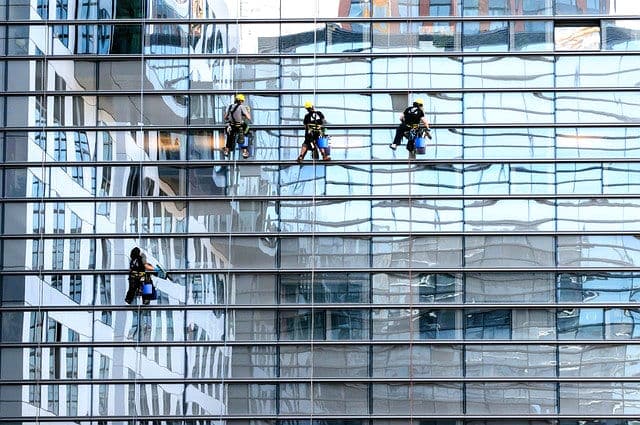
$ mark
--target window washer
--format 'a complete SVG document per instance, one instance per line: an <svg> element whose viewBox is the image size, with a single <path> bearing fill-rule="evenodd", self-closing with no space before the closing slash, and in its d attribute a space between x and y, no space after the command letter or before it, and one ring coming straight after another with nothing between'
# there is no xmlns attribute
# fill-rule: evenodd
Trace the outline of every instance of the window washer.
<svg viewBox="0 0 640 425"><path fill-rule="evenodd" d="M151 283L151 275L154 274L163 279L167 278L166 272L158 265L154 266L147 262L145 254L141 252L140 247L134 247L130 252L129 275L128 280L129 286L125 298L125 302L130 305L136 295L142 295L143 300L143 304L149 304L151 298L150 294L146 295L142 293L142 288L145 283Z"/></svg>
<svg viewBox="0 0 640 425"><path fill-rule="evenodd" d="M430 126L423 110L423 101L420 97L414 100L413 105L404 110L400 117L401 123L398 127L392 144L388 145L392 150L396 150L397 146L402 144L403 137L408 137L407 150L413 153L415 150L415 145L414 138L410 136L411 130L418 129L422 125L425 130L427 138L432 139L430 132Z"/></svg>
<svg viewBox="0 0 640 425"><path fill-rule="evenodd" d="M324 131L325 119L324 114L320 111L315 109L313 103L310 101L305 101L304 108L308 111L304 117L303 122L305 129L305 138L299 155L297 159L297 163L302 163L307 152L307 151L311 150L314 159L319 159L319 150L325 161L331 159L327 152L324 148L318 148L318 141L320 138L325 136Z"/></svg>
<svg viewBox="0 0 640 425"><path fill-rule="evenodd" d="M238 134L243 138L249 135L249 123L251 120L250 112L248 107L244 105L245 97L242 93L235 96L235 102L228 106L223 118L226 124L227 140L223 152L225 157L229 156L230 152L234 150L236 146L235 140ZM242 155L245 159L249 157L248 145L242 148Z"/></svg>

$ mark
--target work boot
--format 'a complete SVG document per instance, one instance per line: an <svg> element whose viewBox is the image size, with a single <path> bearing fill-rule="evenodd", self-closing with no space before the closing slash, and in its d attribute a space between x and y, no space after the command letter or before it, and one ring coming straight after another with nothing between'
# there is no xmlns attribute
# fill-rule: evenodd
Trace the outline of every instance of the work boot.
<svg viewBox="0 0 640 425"><path fill-rule="evenodd" d="M389 145L390 148L395 151L397 147L398 146L394 143L393 143Z"/></svg>

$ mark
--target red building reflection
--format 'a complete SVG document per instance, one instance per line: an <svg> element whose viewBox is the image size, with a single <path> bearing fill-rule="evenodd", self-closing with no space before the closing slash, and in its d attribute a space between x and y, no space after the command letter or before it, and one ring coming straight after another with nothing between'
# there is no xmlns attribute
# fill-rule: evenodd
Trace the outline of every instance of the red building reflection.
<svg viewBox="0 0 640 425"><path fill-rule="evenodd" d="M338 16L343 17L383 18L388 17L416 16L416 10L419 16L460 16L463 0L340 0ZM582 15L609 14L611 0L568 0L555 2L555 11L551 10L550 2L543 1L535 2L528 2L524 0L505 0L501 1L489 0L480 0L472 7L465 7L465 15L490 16L500 16L511 15L515 16L549 14L564 15ZM381 23L373 26L374 31L390 33L396 33L400 31L400 24L393 23L385 24ZM424 32L430 33L433 29L433 23L423 23ZM489 30L490 22L484 22L480 24L480 31ZM351 24L345 23L341 26L346 30L351 30ZM522 22L518 22L515 26L525 24ZM408 14L407 9L415 9Z"/></svg>

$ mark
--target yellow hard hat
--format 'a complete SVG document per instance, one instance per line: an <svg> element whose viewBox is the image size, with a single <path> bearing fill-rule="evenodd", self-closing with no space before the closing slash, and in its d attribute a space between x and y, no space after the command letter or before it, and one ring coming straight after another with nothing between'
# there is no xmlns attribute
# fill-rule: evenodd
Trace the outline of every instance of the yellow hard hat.
<svg viewBox="0 0 640 425"><path fill-rule="evenodd" d="M236 101L245 101L245 98L243 94L237 94L235 97Z"/></svg>
<svg viewBox="0 0 640 425"><path fill-rule="evenodd" d="M421 106L424 105L423 99L421 98L417 98L414 100L414 104L415 103Z"/></svg>
<svg viewBox="0 0 640 425"><path fill-rule="evenodd" d="M308 109L313 107L313 105L311 101L305 101L304 104L304 108Z"/></svg>

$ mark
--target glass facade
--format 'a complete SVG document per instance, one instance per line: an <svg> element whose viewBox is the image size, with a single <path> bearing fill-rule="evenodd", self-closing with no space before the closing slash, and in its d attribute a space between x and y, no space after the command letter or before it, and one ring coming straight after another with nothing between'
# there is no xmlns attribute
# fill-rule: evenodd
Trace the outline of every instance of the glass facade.
<svg viewBox="0 0 640 425"><path fill-rule="evenodd" d="M640 425L640 266L640 2L631 0L7 0L0 7L0 229L0 423L215 425ZM170 272L169 280L154 278L159 297L149 305L126 305L128 253L136 245ZM434 134L423 156L389 149L401 111L420 96ZM250 159L222 156L225 139L224 111L237 92L246 95L255 136ZM295 163L304 137L302 104L309 99L326 115L332 161Z"/></svg>

